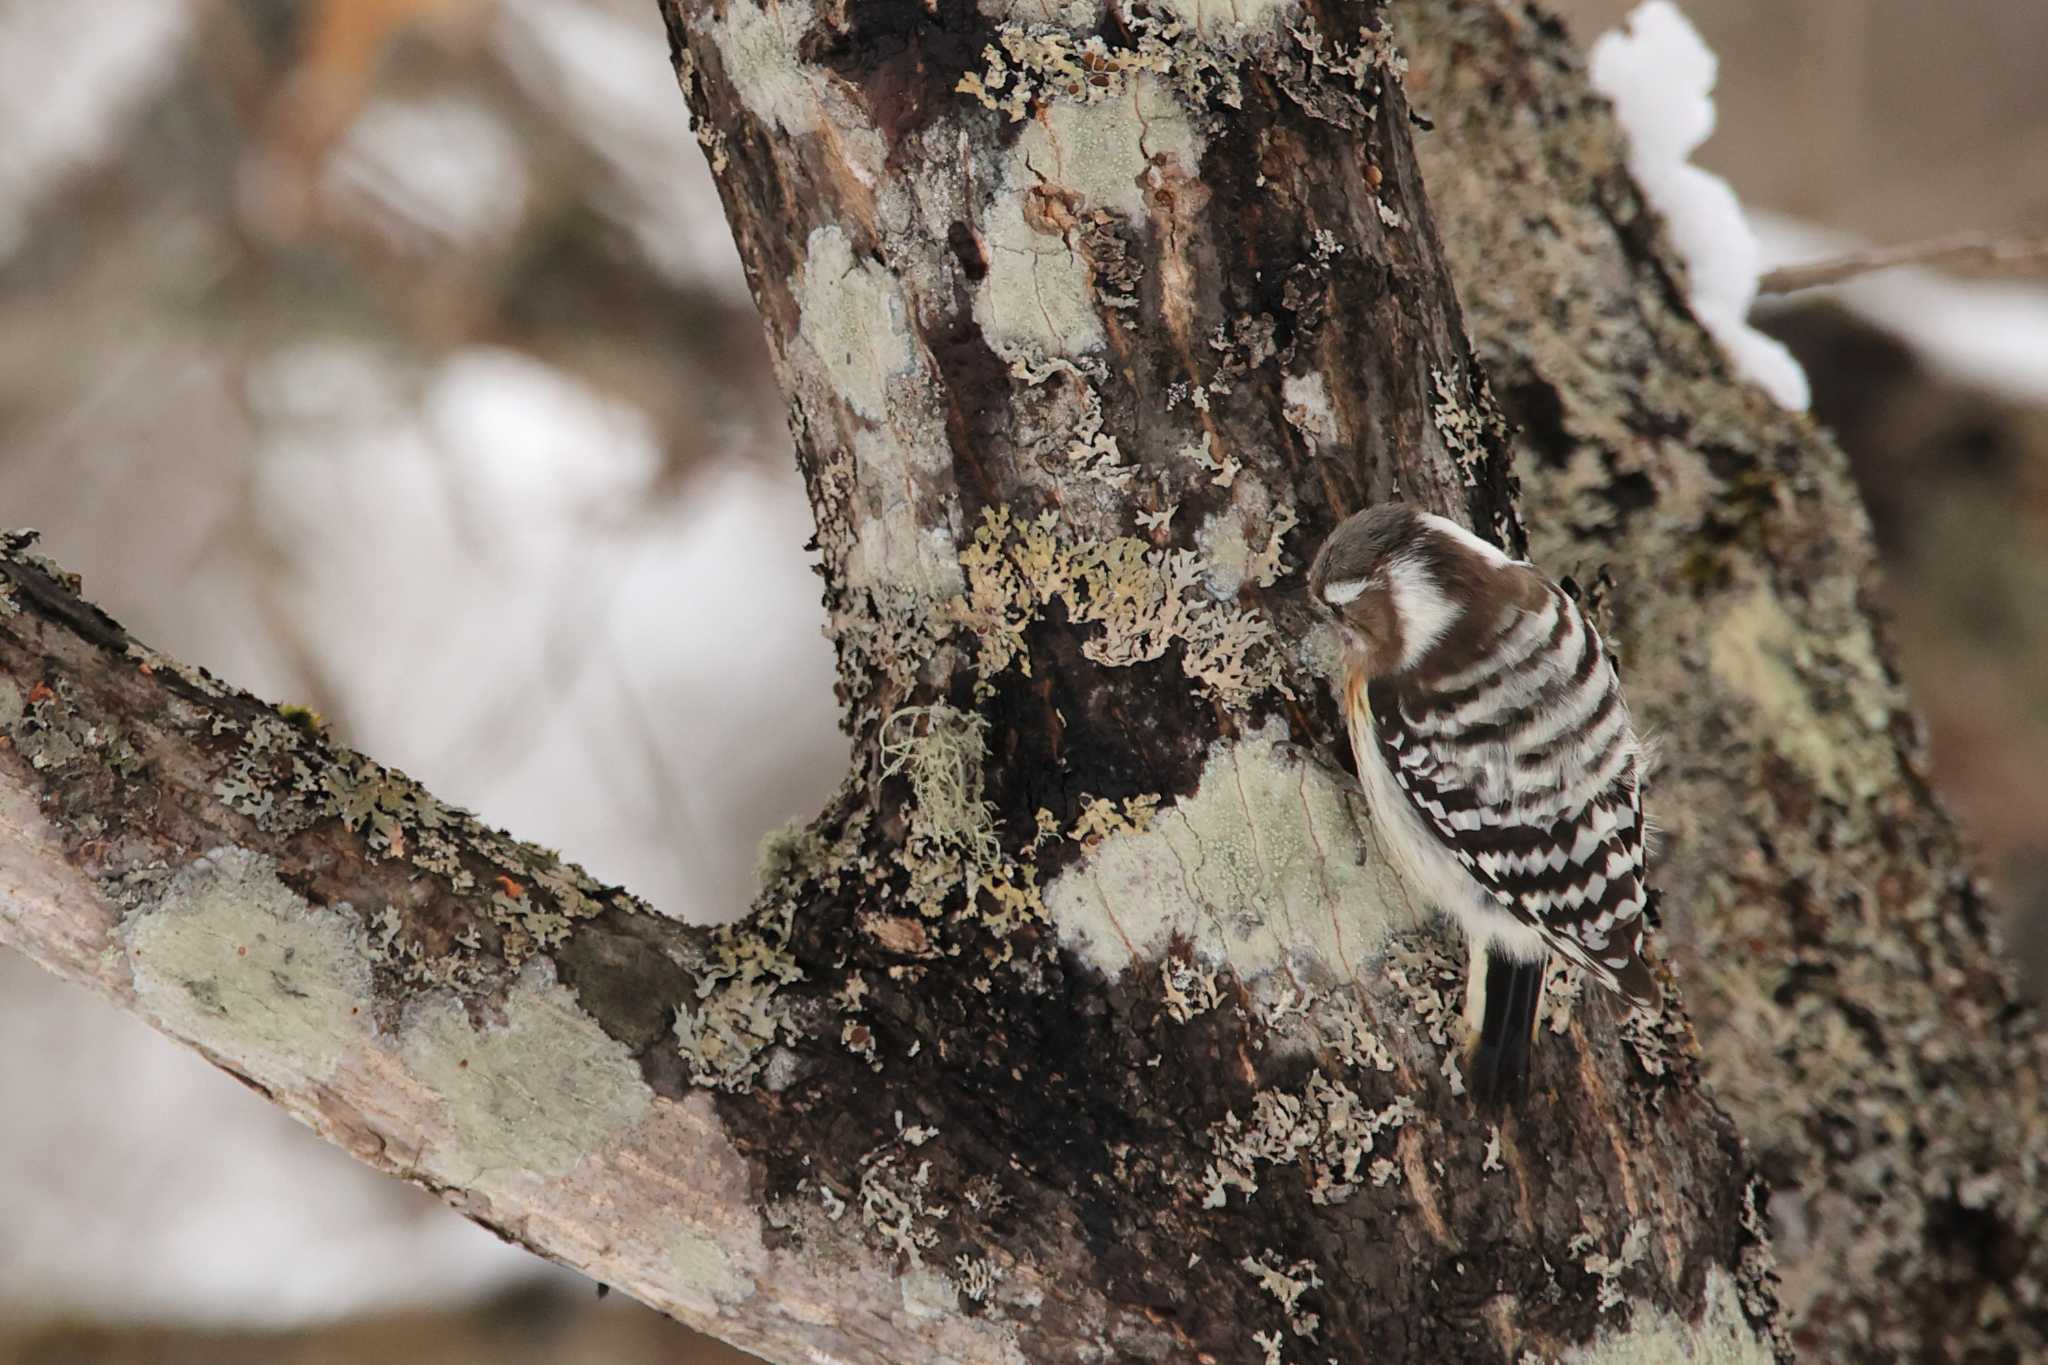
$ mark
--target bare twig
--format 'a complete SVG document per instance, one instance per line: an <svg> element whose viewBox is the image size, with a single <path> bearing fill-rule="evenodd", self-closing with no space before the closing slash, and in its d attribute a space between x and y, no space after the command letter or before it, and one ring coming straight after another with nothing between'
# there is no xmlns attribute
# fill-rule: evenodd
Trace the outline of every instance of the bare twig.
<svg viewBox="0 0 2048 1365"><path fill-rule="evenodd" d="M1779 295L1839 284L1871 273L1906 266L1947 266L1966 265L1989 268L2003 274L2035 273L2048 263L2048 238L2002 238L1979 232L1968 232L1906 244L1868 248L1816 261L1786 266L1765 273L1758 284L1760 294Z"/></svg>

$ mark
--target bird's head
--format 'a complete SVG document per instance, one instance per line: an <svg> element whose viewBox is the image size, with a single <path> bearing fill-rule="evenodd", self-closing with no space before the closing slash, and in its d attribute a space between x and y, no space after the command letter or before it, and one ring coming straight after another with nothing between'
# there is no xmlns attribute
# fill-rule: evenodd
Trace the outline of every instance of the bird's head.
<svg viewBox="0 0 2048 1365"><path fill-rule="evenodd" d="M1372 679L1407 673L1498 619L1499 610L1521 594L1514 563L1497 549L1450 521L1397 501L1378 504L1352 515L1336 527L1322 545L1309 571L1309 593L1317 607L1332 614L1356 663Z"/></svg>

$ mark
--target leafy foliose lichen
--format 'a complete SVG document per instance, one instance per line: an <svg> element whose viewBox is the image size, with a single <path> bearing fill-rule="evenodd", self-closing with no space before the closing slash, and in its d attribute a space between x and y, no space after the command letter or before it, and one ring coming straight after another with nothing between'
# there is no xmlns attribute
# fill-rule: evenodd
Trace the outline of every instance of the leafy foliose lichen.
<svg viewBox="0 0 2048 1365"><path fill-rule="evenodd" d="M1084 656L1104 666L1124 666L1161 658L1177 643L1185 675L1224 705L1241 711L1267 690L1293 696L1283 678L1279 642L1272 624L1260 615L1213 599L1203 588L1203 563L1194 551L1155 548L1140 538L1125 536L1085 543L1067 539L1052 511L1019 525L1006 507L990 507L961 558L968 590L946 607L950 618L973 634L977 642L976 669L984 682L1014 665L1031 675L1023 631L1052 603L1062 604L1069 622L1098 629L1081 644Z"/></svg>
<svg viewBox="0 0 2048 1365"><path fill-rule="evenodd" d="M211 790L229 809L248 817L267 833L293 835L330 819L363 838L373 859L399 861L442 880L451 892L465 897L487 886L487 921L495 931L495 953L488 952L478 925L457 933L446 951L429 950L391 907L378 912L383 962L412 984L477 988L563 942L576 921L596 915L615 894L551 852L529 848L431 796L405 775L349 750L327 744L317 729L289 713L265 713L248 722L217 721L215 731L242 736Z"/></svg>
<svg viewBox="0 0 2048 1365"><path fill-rule="evenodd" d="M1378 1136L1420 1118L1420 1111L1412 1097L1402 1094L1378 1110L1367 1105L1348 1085L1316 1070L1300 1089L1272 1088L1257 1091L1249 1114L1227 1113L1205 1136L1213 1157L1199 1183L1205 1207L1225 1208L1233 1188L1246 1196L1256 1194L1260 1169L1271 1166L1295 1166L1308 1182L1312 1201L1318 1204L1341 1203L1355 1191L1368 1173L1366 1164Z"/></svg>
<svg viewBox="0 0 2048 1365"><path fill-rule="evenodd" d="M750 1087L764 1063L766 1051L781 1038L796 1036L789 1001L780 994L782 988L802 979L804 973L787 946L795 910L794 901L784 900L771 904L744 921L712 930L708 944L689 963L696 975L696 1001L684 1001L677 1009L672 1031L695 1084L738 1091Z"/></svg>

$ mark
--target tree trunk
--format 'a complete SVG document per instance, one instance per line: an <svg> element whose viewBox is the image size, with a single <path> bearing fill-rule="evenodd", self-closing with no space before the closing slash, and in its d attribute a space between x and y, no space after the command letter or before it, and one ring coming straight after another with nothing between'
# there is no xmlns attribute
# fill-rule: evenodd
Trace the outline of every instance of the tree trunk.
<svg viewBox="0 0 2048 1365"><path fill-rule="evenodd" d="M1774 1190L1769 1207L1789 1318L1802 1355L1821 1361L2016 1360L2048 1356L2048 1063L2038 1016L2020 1002L1956 833L1928 787L1919 730L1867 602L1876 569L1865 516L1842 455L1824 432L1738 381L1685 309L1682 272L1622 165L1627 148L1562 29L1538 14L1466 0L1400 0L1395 23L1412 60L1411 97L1436 120L1418 148L1452 268L1478 352L1519 433L1514 459L1537 560L1590 584L1612 575L1604 600L1622 644L1631 703L1664 752L1647 804L1662 831L1666 938L1679 965L1713 1091L1753 1147Z"/></svg>
<svg viewBox="0 0 2048 1365"><path fill-rule="evenodd" d="M1294 592L1308 550L1340 515L1396 490L1520 546L1500 424L1478 374L1421 179L1396 57L1369 7L1134 5L845 5L667 2L679 73L719 181L786 391L816 520L855 767L827 813L764 849L764 891L750 918L723 930L690 929L469 818L292 719L137 645L16 544L0 609L3 938L149 1016L368 1161L437 1189L471 1217L770 1359L1353 1361L1551 1359L1592 1341L1646 1358L1768 1359L1774 1307L1749 1168L1733 1129L1703 1095L1684 1018L1626 1025L1609 1000L1560 992L1539 1045L1531 1104L1496 1125L1462 1099L1454 1038L1461 971L1386 874L1362 815L1325 674L1333 644ZM1814 871L1714 856L1756 839L1774 770L1719 775L1671 685L1674 782L1719 784L1677 829L1666 885L1691 949L1757 885ZM1526 117L1521 81L1576 81L1504 21L1437 6L1412 22L1472 48L1431 68L1440 120ZM1867 629L1851 598L1795 608L1761 591L1724 649L1735 674L1803 700L1772 631ZM1688 609L1660 563L1630 561L1641 597L1610 593L1638 707L1657 712L1643 644ZM1722 401L1723 444L1789 455L1812 434L1738 398ZM1611 430L1669 403L1656 375L1584 399ZM1678 383L1724 383L1695 328L1663 304ZM1882 716L1874 740L1828 761L1839 782L1892 781ZM1711 998L1743 988L1739 945L1694 970ZM1749 522L1721 539L1732 576L1769 564ZM1947 837L1916 791L1892 827L1909 843ZM1643 224L1610 289L1660 267ZM1507 270L1549 271L1510 253L1465 267L1468 290ZM1556 192L1502 180L1497 222Z"/></svg>

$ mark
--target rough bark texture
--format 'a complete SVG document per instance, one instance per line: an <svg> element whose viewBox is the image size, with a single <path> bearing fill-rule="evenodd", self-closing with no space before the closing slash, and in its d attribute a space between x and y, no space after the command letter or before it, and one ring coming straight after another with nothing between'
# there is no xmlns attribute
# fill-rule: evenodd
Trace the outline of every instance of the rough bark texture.
<svg viewBox="0 0 2048 1365"><path fill-rule="evenodd" d="M1453 1039L1461 972L1388 880L1358 806L1324 677L1332 642L1292 594L1308 548L1345 511L1397 490L1518 544L1498 423L1474 366L1421 183L1395 57L1368 6L846 5L667 2L679 73L719 180L786 390L813 504L856 766L827 814L765 849L763 899L739 925L693 931L443 806L399 776L133 643L16 545L0 564L0 791L5 940L137 1007L368 1160L443 1191L470 1216L771 1359L1268 1361L1769 1358L1772 1302L1747 1164L1733 1130L1702 1094L1684 1019L1636 1020L1561 986L1540 1041L1532 1103L1496 1127L1460 1098Z"/></svg>
<svg viewBox="0 0 2048 1365"><path fill-rule="evenodd" d="M1475 345L1520 434L1515 448L1524 515L1537 558L1590 584L1612 572L1604 602L1624 651L1631 702L1663 747L1649 812L1664 830L1665 923L1714 1091L1754 1147L1775 1191L1769 1206L1796 1344L1814 1360L2034 1360L2048 1352L2048 1117L2040 1020L2019 1002L1955 832L1927 786L1918 731L1866 604L1875 569L1866 519L1842 456L1823 431L1736 380L1685 310L1682 271L1623 168L1626 146L1564 33L1534 8L1402 0L1395 21L1412 61L1410 96L1437 124L1418 149Z"/></svg>

